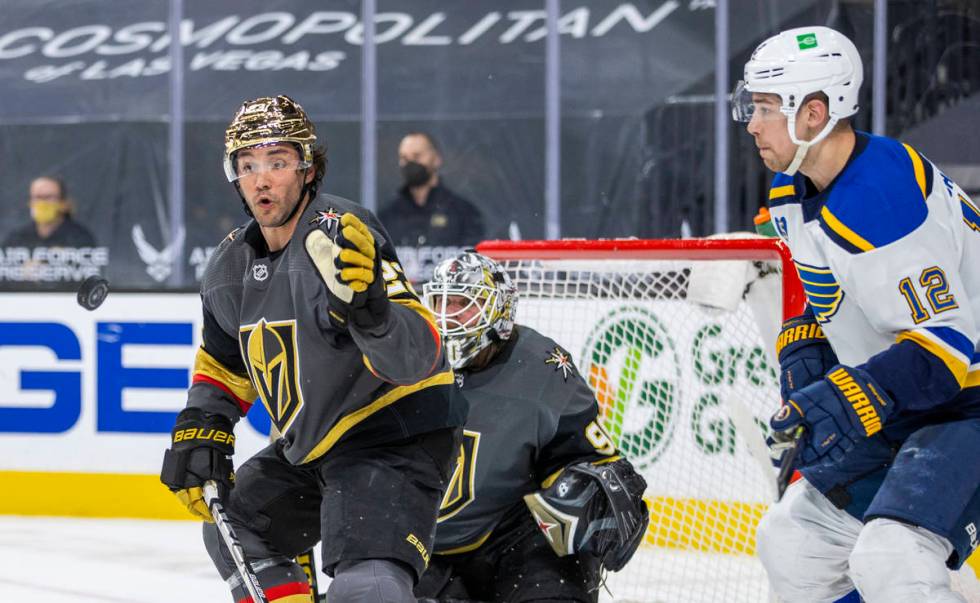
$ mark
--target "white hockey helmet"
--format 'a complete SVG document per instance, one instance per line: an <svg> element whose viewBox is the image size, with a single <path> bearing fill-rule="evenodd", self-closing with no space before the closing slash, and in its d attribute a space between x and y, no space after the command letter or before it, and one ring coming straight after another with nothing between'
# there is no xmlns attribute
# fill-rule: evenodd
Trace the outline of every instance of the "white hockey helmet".
<svg viewBox="0 0 980 603"><path fill-rule="evenodd" d="M447 358L454 370L464 368L477 354L492 343L508 339L512 333L517 302L517 290L506 273L494 260L473 251L465 251L457 256L443 261L435 267L432 281L423 285L424 302L434 312L438 328L444 338Z"/></svg>
<svg viewBox="0 0 980 603"><path fill-rule="evenodd" d="M858 97L863 78L863 67L861 58L853 42L841 33L823 26L811 26L784 31L762 42L754 51L744 70L744 79L737 83L731 97L733 120L747 123L752 119L755 107L752 101L752 93L769 93L778 95L781 100L779 111L787 117L787 125L792 142L798 146L796 157L785 173L793 175L802 161L807 149L827 136L839 120L855 114L859 110ZM822 131L810 141L801 141L796 137L795 123L797 113L807 95L822 91L827 96L830 119Z"/></svg>

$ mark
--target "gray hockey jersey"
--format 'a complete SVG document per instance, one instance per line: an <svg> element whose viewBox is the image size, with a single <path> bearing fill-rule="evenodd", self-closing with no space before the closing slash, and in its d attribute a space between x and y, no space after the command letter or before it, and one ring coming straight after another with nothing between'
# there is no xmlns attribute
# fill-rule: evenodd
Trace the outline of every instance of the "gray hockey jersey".
<svg viewBox="0 0 980 603"><path fill-rule="evenodd" d="M550 485L564 467L575 462L617 458L615 446L599 424L596 397L573 365L570 354L549 338L528 327L519 325L489 366L477 372L457 371L457 380L470 408L458 461L440 509L435 546L436 553L451 554L477 549L515 505L523 506L522 496Z"/></svg>
<svg viewBox="0 0 980 603"><path fill-rule="evenodd" d="M284 456L295 465L316 461L339 447L364 447L441 428L462 425L466 415L465 401L454 391L453 374L442 355L441 340L430 312L422 305L403 273L384 227L370 211L348 200L323 194L306 207L289 244L279 253L270 255L257 223L253 221L227 236L214 253L203 277L201 293L204 315L203 342L197 353L188 405L229 417L235 423L259 397L284 441ZM303 239L311 229L335 230L342 213L354 212L372 231L380 246L383 276L392 308L385 323L371 330L339 326L329 317L327 289L304 248Z"/></svg>

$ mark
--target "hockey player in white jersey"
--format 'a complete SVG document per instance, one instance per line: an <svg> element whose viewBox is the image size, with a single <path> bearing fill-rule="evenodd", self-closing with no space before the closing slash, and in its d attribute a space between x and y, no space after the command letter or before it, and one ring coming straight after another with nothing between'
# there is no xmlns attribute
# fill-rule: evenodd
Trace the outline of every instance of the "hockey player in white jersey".
<svg viewBox="0 0 980 603"><path fill-rule="evenodd" d="M925 157L907 144L853 130L848 118L857 112L863 65L854 44L840 33L822 26L787 30L763 42L754 52L732 97L734 118L745 122L764 162L775 174L768 204L779 236L789 245L809 299L806 313L786 323L777 343L784 404L771 420L775 450L798 445L797 466L803 475L767 513L758 530L759 553L776 594L786 602L829 602L861 598L871 603L965 602L950 589L947 567L958 569L977 546L980 520L980 359L977 322L980 317L980 216L976 203Z"/></svg>

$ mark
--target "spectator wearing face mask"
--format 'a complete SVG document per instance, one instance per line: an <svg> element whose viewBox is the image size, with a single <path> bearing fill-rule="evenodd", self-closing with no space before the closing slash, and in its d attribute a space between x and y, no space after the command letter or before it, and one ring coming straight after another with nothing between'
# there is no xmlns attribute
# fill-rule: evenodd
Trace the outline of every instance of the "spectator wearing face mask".
<svg viewBox="0 0 980 603"><path fill-rule="evenodd" d="M3 247L63 247L78 248L95 246L95 240L90 231L74 220L72 214L72 205L68 198L65 183L59 178L48 176L41 176L31 182L29 190L30 197L29 202L31 221L11 232L4 241Z"/></svg>
<svg viewBox="0 0 980 603"><path fill-rule="evenodd" d="M406 271L411 279L418 281L421 274L431 274L432 266L446 257L455 256L461 248L473 246L485 237L483 219L480 212L473 204L447 188L439 175L442 159L438 146L432 136L424 132L411 132L401 140L398 152L402 183L397 196L380 211L379 216L388 229Z"/></svg>

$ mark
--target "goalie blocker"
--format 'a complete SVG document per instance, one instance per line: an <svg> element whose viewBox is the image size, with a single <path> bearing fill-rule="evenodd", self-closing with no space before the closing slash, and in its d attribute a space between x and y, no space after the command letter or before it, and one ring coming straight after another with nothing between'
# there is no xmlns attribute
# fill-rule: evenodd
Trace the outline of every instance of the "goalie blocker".
<svg viewBox="0 0 980 603"><path fill-rule="evenodd" d="M586 462L570 465L548 489L523 496L525 501L539 528L557 555L590 554L598 558L604 568L617 571L623 568L639 546L649 522L649 510L642 496L647 484L627 460L621 459L601 466Z"/></svg>

